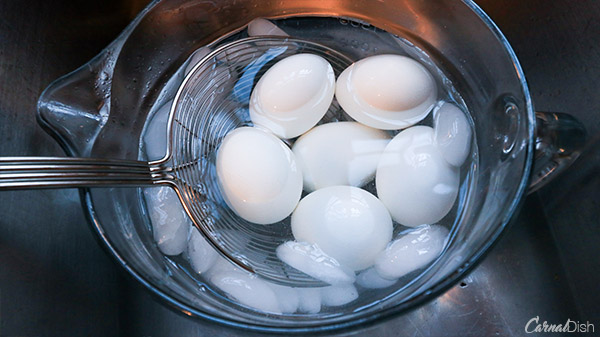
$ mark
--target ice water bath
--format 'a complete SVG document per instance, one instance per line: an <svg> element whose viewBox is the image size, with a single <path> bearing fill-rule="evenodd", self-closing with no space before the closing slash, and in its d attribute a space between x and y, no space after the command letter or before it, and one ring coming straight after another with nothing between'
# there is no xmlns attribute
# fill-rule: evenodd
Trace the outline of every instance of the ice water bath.
<svg viewBox="0 0 600 337"><path fill-rule="evenodd" d="M463 160L455 159L464 155L454 153L452 146L445 148L449 141L466 132L473 133L467 106L446 73L431 56L436 54L414 38L395 36L377 28L350 20L329 18L299 18L273 21L282 32L291 36L310 36L312 41L320 43L345 55L354 62L372 56L390 54L408 56L426 68L434 80L436 89L435 104L415 126L419 137L428 132L439 141L438 148L458 176L457 194L446 214L440 219L430 223L411 223L407 227L397 220L398 216L389 216L391 224L391 237L384 250L378 253L377 267L372 261L363 265L335 269L303 264L302 257L293 256L296 251L314 254L312 242L298 242L292 227L292 215L274 223L256 224L265 237L271 238L272 259L283 258L315 275L331 285L320 287L286 287L266 281L236 268L217 254L192 225L182 208L175 192L166 187L145 189L143 194L155 240L165 257L196 280L199 288L219 293L237 303L260 311L289 314L334 313L337 306L348 305L355 307L369 306L401 289L417 277L441 252L456 223L470 185L477 157L477 145L472 141ZM222 230L224 236L235 230L238 223L253 224L233 209L231 200L226 201L223 196L224 183L219 181L217 170L217 157L224 138L234 130L244 128L260 128L251 118L249 109L252 90L259 80L253 73L257 67L268 69L274 65L274 58L267 56L248 69L240 71L241 75L230 88L217 89L216 95L227 95L233 92L237 99L246 100L245 108L224 112L211 110L212 117L206 127L206 135L197 135L199 169L204 183L197 187L207 198L202 202L206 212L206 220ZM202 53L209 53L205 49L197 52L174 76L150 114L140 146L140 156L154 161L163 157L166 144L166 120L174 93L182 78ZM314 130L338 124L357 123L334 98ZM384 188L385 180L379 188L376 176L365 175L356 188L377 198ZM347 133L328 130L322 140L314 135L312 143L337 142L332 137L347 138ZM379 131L376 137L390 141L407 128ZM249 236L241 245L250 251L263 244ZM299 135L281 141L291 150L299 147ZM308 187L305 179L300 197L304 201L318 187ZM249 31L245 30L227 38L228 41L247 37ZM315 212L305 206L308 222L319 222L309 216ZM428 205L412 205L413 209L423 208L426 212ZM246 255L244 251L237 251L238 258L244 259ZM275 253L276 247L283 247L284 255ZM217 69L215 76L230 76ZM461 117L469 123L457 123L455 119ZM324 202L317 200L314 207L319 207ZM246 86L235 86L245 80ZM244 235L237 235L238 240L244 240ZM306 144L309 153L315 152ZM360 136L366 132L356 131ZM302 237L310 237L312 232ZM372 140L371 134L366 139Z"/></svg>

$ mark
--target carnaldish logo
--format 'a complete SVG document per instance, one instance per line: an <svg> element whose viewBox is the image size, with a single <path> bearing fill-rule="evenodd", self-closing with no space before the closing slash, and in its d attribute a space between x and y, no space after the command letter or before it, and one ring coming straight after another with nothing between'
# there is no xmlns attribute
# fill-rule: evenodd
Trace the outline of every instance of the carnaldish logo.
<svg viewBox="0 0 600 337"><path fill-rule="evenodd" d="M528 333L555 332L563 333L570 332L575 332L584 333L589 332L594 333L595 329L594 325L589 322L582 323L568 319L564 324L551 324L546 321L539 323L539 316L536 316L528 321L525 327L525 332Z"/></svg>

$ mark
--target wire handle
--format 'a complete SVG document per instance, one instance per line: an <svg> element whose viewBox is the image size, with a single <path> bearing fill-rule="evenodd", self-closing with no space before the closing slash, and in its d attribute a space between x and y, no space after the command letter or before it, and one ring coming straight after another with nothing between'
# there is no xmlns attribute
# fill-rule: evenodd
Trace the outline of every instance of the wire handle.
<svg viewBox="0 0 600 337"><path fill-rule="evenodd" d="M128 160L117 160L86 158L40 157L0 157L0 190L84 187L105 186L121 187L130 186L150 185L172 181L173 177L170 173L170 169L142 161Z"/></svg>

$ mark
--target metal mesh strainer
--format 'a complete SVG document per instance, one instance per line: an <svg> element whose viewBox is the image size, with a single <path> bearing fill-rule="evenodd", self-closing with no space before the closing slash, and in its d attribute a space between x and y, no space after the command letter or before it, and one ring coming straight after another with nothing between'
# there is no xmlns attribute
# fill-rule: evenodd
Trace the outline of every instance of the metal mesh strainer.
<svg viewBox="0 0 600 337"><path fill-rule="evenodd" d="M194 67L179 89L169 117L167 153L163 159L151 162L86 158L30 157L0 157L0 190L17 189L110 186L170 185L176 190L183 205L195 224L214 247L230 260L247 270L278 283L299 286L314 286L322 283L288 266L278 259L275 253L277 246L292 238L289 221L265 226L250 223L236 216L223 202L217 187L214 167L216 152L220 142L227 133L237 127L251 124L248 113L248 104L253 85L272 64L287 56L300 53L310 53L322 56L329 61L337 75L351 63L350 59L325 46L307 41L291 38L269 37L243 39L221 46L209 54ZM330 107L322 122L335 120L341 116L341 110L335 102Z"/></svg>
<svg viewBox="0 0 600 337"><path fill-rule="evenodd" d="M196 65L184 81L178 92L171 112L173 120L170 125L171 155L174 176L183 184L179 184L180 196L196 225L219 250L231 260L249 270L276 282L304 286L321 284L309 276L290 267L278 259L275 253L276 248L285 241L293 239L288 219L271 225L259 225L248 222L234 214L222 200L217 186L214 166L217 150L223 137L234 128L252 125L248 111L250 95L254 85L272 64L288 56L300 53L310 53L324 57L332 65L336 76L353 62L349 58L325 46L300 39L273 37L259 37L239 40L216 49ZM342 113L335 101L322 121L335 121Z"/></svg>

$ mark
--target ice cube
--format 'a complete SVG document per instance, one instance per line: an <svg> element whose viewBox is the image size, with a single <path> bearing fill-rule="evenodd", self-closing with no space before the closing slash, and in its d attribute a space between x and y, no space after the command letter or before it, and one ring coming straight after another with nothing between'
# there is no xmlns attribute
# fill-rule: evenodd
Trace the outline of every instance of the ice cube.
<svg viewBox="0 0 600 337"><path fill-rule="evenodd" d="M173 102L172 100L166 103L161 107L158 110L151 118L143 137L145 148L145 152L147 156L148 160L152 161L161 159L165 156L167 148L167 126L170 109Z"/></svg>
<svg viewBox="0 0 600 337"><path fill-rule="evenodd" d="M299 296L299 302L298 311L304 313L315 314L321 311L321 294L319 288L297 288Z"/></svg>
<svg viewBox="0 0 600 337"><path fill-rule="evenodd" d="M153 237L159 248L165 255L178 255L186 249L191 226L191 222L184 210L176 193L172 188L165 186L143 189L153 230Z"/></svg>
<svg viewBox="0 0 600 337"><path fill-rule="evenodd" d="M187 76L196 65L199 62L212 51L210 48L206 47L201 47L194 52L190 58L187 66L184 72L185 76Z"/></svg>
<svg viewBox="0 0 600 337"><path fill-rule="evenodd" d="M297 311L300 303L300 298L298 290L296 288L270 283L269 284L277 297L282 314L283 313L293 313Z"/></svg>
<svg viewBox="0 0 600 337"><path fill-rule="evenodd" d="M446 228L438 225L423 225L407 233L398 239L392 242L377 258L375 264L375 269L380 276L387 279L391 279L398 278L418 269L426 266L439 256L443 249L449 232Z"/></svg>
<svg viewBox="0 0 600 337"><path fill-rule="evenodd" d="M236 301L249 307L266 312L275 313L281 313L282 311L279 305L278 299L275 293L268 283L254 275L235 268L228 270L221 270L211 274L210 278L210 282L215 286L227 294Z"/></svg>
<svg viewBox="0 0 600 337"><path fill-rule="evenodd" d="M231 262L220 255L216 256L216 260L206 273L206 276L209 280L213 275L224 272L236 271L243 272L243 270Z"/></svg>
<svg viewBox="0 0 600 337"><path fill-rule="evenodd" d="M363 271L358 274L357 279L357 284L365 288L372 289L386 288L394 285L397 281L397 279L390 280L382 277L378 274L376 270L372 267Z"/></svg>
<svg viewBox="0 0 600 337"><path fill-rule="evenodd" d="M355 275L353 271L341 265L334 259L326 255L317 245L304 242L288 241L279 246L277 250L277 257L287 264L319 280L333 285L350 284L355 281Z"/></svg>
<svg viewBox="0 0 600 337"><path fill-rule="evenodd" d="M282 36L290 36L277 26L271 22L265 19L257 18L253 20L248 24L248 35L251 36L271 35Z"/></svg>
<svg viewBox="0 0 600 337"><path fill-rule="evenodd" d="M205 272L214 265L217 260L218 254L210 244L206 240L197 228L192 228L186 252L191 265L194 271L200 274Z"/></svg>
<svg viewBox="0 0 600 337"><path fill-rule="evenodd" d="M434 113L434 129L435 127L434 143L440 150L440 152L446 161L453 166L460 167L471 152L471 146L472 130L465 113L454 104L445 102Z"/></svg>
<svg viewBox="0 0 600 337"><path fill-rule="evenodd" d="M358 292L354 285L350 284L349 285L335 286L331 286L320 288L321 297L323 305L328 306L339 306L344 305L353 301L358 298Z"/></svg>

